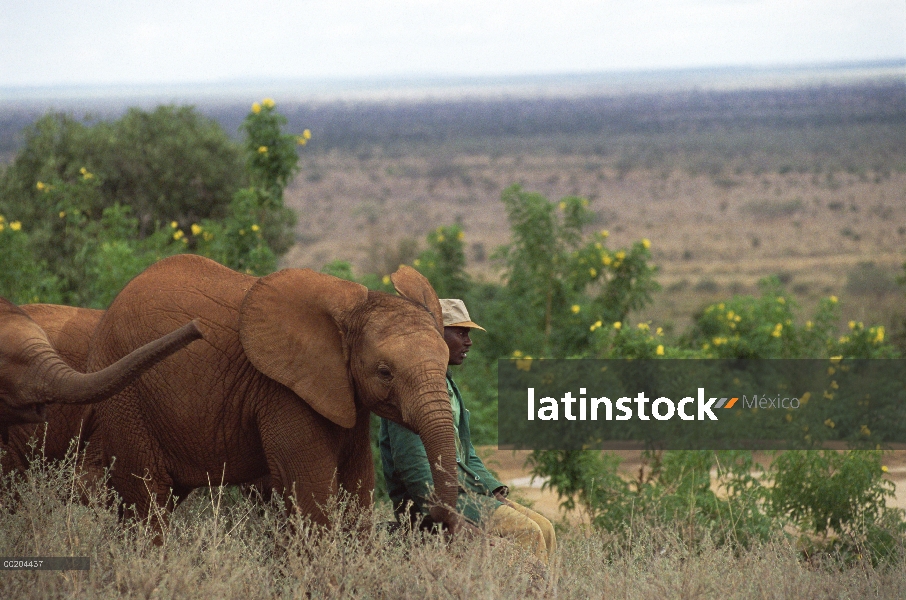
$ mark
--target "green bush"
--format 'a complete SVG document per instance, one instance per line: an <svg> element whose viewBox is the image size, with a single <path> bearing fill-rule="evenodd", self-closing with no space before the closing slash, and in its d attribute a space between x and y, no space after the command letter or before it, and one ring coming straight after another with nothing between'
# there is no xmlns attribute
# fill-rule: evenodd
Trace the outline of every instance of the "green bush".
<svg viewBox="0 0 906 600"><path fill-rule="evenodd" d="M246 175L242 168L240 150L216 122L200 115L193 107L161 106L150 112L133 107L120 120L83 123L63 114L48 114L40 119L25 132L25 145L0 178L0 211L29 223L35 223L45 217L44 206L37 182L76 181L87 169L101 182L92 202L82 207L91 219L99 219L104 208L119 204L130 205L141 222L143 234L157 222L181 221L190 222L209 217L223 218L232 195L245 181Z"/></svg>
<svg viewBox="0 0 906 600"><path fill-rule="evenodd" d="M247 135L242 147L233 143L217 125L198 116L191 107L161 107L148 114L133 108L119 121L88 126L59 115L48 115L35 124L21 153L0 178L0 206L10 206L10 226L1 242L7 251L0 283L0 294L20 302L57 302L103 309L130 279L162 257L181 252L196 252L249 274L266 274L276 269L278 256L290 246L295 215L282 204L283 189L297 168L296 145L304 145L310 137L309 131L297 137L280 132L286 120L275 111L273 101L265 100L262 106L256 103L242 126ZM238 157L247 156L245 170Z"/></svg>

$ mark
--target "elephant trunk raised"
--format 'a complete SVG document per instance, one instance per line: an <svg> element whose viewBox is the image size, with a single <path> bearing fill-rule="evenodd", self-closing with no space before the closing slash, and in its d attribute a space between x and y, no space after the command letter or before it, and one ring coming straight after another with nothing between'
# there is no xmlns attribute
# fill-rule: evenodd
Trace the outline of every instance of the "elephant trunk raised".
<svg viewBox="0 0 906 600"><path fill-rule="evenodd" d="M72 404L87 404L101 401L114 395L123 389L148 368L202 336L196 322L192 321L176 330L135 350L115 363L97 372L85 374L72 369L57 353L43 334L34 337L23 353L24 359L29 365L25 375L19 382L19 397L24 404L38 404L48 402Z"/></svg>

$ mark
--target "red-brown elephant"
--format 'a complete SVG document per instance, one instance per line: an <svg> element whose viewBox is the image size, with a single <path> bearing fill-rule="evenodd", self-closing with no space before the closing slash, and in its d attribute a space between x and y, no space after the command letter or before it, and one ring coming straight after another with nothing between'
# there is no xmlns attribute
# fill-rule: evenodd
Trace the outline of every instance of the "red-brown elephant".
<svg viewBox="0 0 906 600"><path fill-rule="evenodd" d="M431 461L438 503L431 512L454 531L462 524L454 509L457 493L454 432L445 379L448 351L442 337L441 305L427 280L412 268L402 267L391 277L400 296L367 290L364 286L310 270L288 269L260 278L244 275L197 255L179 255L159 261L129 283L109 307L98 326L88 358L88 368L103 368L125 349L157 337L176 322L197 318L206 334L204 341L189 348L180 360L159 365L116 398L96 408L89 438L89 459L97 466L109 466L115 456L110 480L127 505L135 503L139 516L148 516L152 502L170 509L170 494L183 499L192 489L213 483L240 484L268 476L275 491L294 496L299 509L319 522L327 522L320 506L341 487L357 495L362 504L370 506L374 477L369 438L370 411L408 426L421 436Z"/></svg>
<svg viewBox="0 0 906 600"><path fill-rule="evenodd" d="M73 363L84 363L87 341L81 326L93 327L96 322L94 312L83 322L80 318L78 327L66 328L64 315L80 310L67 307L54 307L43 313L41 308L34 309L36 317L40 312L56 340L64 346L86 348L74 357L58 351L46 332L26 311L0 297L0 437L7 443L10 427L43 422L46 415L45 405L51 403L63 404L77 412L83 410L85 405L100 402L120 392L149 368L202 336L195 323L189 323L162 336L158 336L139 347L129 348L102 370L85 374L81 368L73 368ZM67 339L67 333L75 336Z"/></svg>

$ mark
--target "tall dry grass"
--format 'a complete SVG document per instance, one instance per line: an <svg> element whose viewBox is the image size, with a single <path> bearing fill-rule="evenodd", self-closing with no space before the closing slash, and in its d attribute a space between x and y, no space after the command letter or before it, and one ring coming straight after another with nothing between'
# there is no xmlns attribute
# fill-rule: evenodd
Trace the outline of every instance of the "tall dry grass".
<svg viewBox="0 0 906 600"><path fill-rule="evenodd" d="M780 536L774 541L748 550L704 545L692 550L667 528L644 528L630 540L578 528L561 530L559 550L547 578L531 577L515 547L485 539L445 541L442 537L414 532L391 532L379 524L391 517L385 506L372 514L343 510L342 501L330 508L335 527L323 530L298 517L286 517L276 504L258 505L225 488L192 494L176 511L159 547L152 544L152 534L146 522L120 522L107 492L79 490L74 460L50 465L36 461L25 477L4 476L0 492L0 556L89 556L90 571L0 571L0 598L270 598L274 597L449 598L518 598L522 597L609 598L899 598L906 589L906 569L903 564L874 567L868 563L844 564L833 557L806 561L791 543Z"/></svg>

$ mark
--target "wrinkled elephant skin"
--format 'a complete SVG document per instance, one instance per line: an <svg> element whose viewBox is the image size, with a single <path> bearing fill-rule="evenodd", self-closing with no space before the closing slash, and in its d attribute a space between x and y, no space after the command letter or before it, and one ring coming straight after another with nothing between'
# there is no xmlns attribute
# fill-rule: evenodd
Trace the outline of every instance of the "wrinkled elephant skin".
<svg viewBox="0 0 906 600"><path fill-rule="evenodd" d="M363 286L309 270L288 269L260 278L241 274L200 256L180 255L161 260L138 276L119 294L100 321L88 358L89 368L104 367L125 349L152 339L178 321L197 318L205 332L205 340L188 348L178 361L161 364L112 401L98 406L89 436L89 459L99 466L113 465L110 480L127 505L135 503L139 516L148 516L152 503L171 508L170 494L183 499L190 490L212 484L237 484L268 478L275 491L293 496L299 509L319 522L327 522L320 506L342 487L368 506L375 481L369 439L370 411L405 425L420 435L431 460L438 503L433 512L455 529L456 470L451 408L444 378L448 358L438 298L425 277L404 266L391 277L400 296L370 291Z"/></svg>
<svg viewBox="0 0 906 600"><path fill-rule="evenodd" d="M8 442L9 428L18 425L43 422L46 415L45 404L58 403L74 407L100 402L120 392L148 369L202 336L197 324L192 322L151 340L140 347L129 348L103 369L90 373L74 368L66 356L57 350L45 331L27 312L4 299L0 298L0 430L4 443ZM59 315L69 307L57 307L61 310L49 309L47 321L52 329L66 319ZM77 340L85 340L80 322L73 330L72 346L78 344ZM93 313L86 313L86 328L97 322ZM80 351L73 362L85 362L85 351ZM62 335L66 325L62 325L51 335Z"/></svg>

